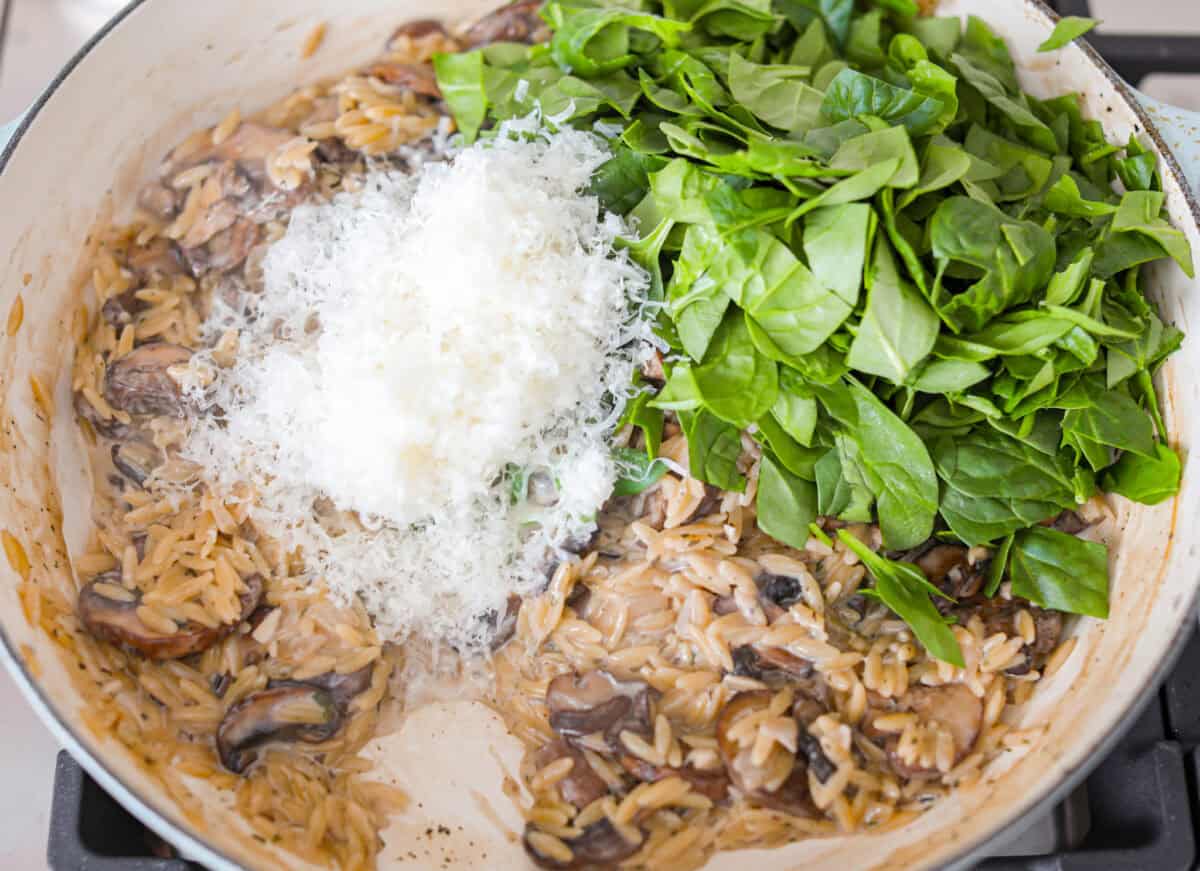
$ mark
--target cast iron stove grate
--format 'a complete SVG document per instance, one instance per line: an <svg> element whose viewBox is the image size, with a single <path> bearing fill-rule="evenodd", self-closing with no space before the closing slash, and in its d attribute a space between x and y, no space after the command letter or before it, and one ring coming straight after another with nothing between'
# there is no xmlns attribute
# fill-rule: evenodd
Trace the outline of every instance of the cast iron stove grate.
<svg viewBox="0 0 1200 871"><path fill-rule="evenodd" d="M1200 661L1200 636L1192 637L1174 673L1111 754L1069 797L1010 846L1009 853L982 861L979 871L1187 871L1197 867L1196 831L1200 831L1200 801L1196 790L1200 772L1200 675L1193 666ZM55 871L202 871L199 866L176 857L174 851L109 797L64 751L57 760L47 859ZM1086 38L1126 80L1137 86L1150 73L1200 73L1200 35L1121 35L1105 33L1102 26ZM1089 15L1088 0L1060 0L1050 3L1063 15Z"/></svg>

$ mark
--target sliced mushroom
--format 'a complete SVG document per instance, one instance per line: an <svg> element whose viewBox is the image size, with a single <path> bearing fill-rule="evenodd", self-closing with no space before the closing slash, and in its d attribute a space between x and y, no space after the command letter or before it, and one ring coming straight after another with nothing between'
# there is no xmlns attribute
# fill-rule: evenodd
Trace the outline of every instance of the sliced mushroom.
<svg viewBox="0 0 1200 871"><path fill-rule="evenodd" d="M111 449L111 458L115 468L126 478L139 487L144 487L145 483L163 461L162 452L155 446L140 440L128 440L113 445Z"/></svg>
<svg viewBox="0 0 1200 871"><path fill-rule="evenodd" d="M194 276L198 277L209 271L226 272L243 263L251 250L258 243L260 230L258 224L247 218L242 218L215 235L202 246L183 249L183 254L189 269Z"/></svg>
<svg viewBox="0 0 1200 871"><path fill-rule="evenodd" d="M756 578L756 584L758 585L760 598L785 608L801 599L803 589L799 580L793 577L763 573Z"/></svg>
<svg viewBox="0 0 1200 871"><path fill-rule="evenodd" d="M755 648L758 656L760 669L776 669L799 678L810 678L814 672L814 667L810 661L797 656L782 648L765 646Z"/></svg>
<svg viewBox="0 0 1200 871"><path fill-rule="evenodd" d="M962 602L952 612L961 623L965 623L973 616L978 616L983 622L985 635L1003 633L1011 638L1019 635L1018 616L1022 610L1028 611L1033 619L1035 630L1035 640L1022 648L1024 656L1022 661L1008 667L1006 673L1020 675L1043 665L1046 656L1058 646L1064 627L1063 616L1061 612L1040 608L1025 600L1013 600L993 599L978 596Z"/></svg>
<svg viewBox="0 0 1200 871"><path fill-rule="evenodd" d="M368 665L353 672L346 674L331 672L308 679L304 682L311 684L329 692L335 703L343 711L347 709L351 701L370 687L373 679L374 665Z"/></svg>
<svg viewBox="0 0 1200 871"><path fill-rule="evenodd" d="M666 378L663 363L663 358L660 351L655 350L652 356L642 364L641 371L642 377L651 384L657 387L665 385Z"/></svg>
<svg viewBox="0 0 1200 871"><path fill-rule="evenodd" d="M565 841L573 855L571 861L564 862L540 852L529 836L537 830L531 825L527 825L523 842L526 852L538 867L553 869L611 868L638 851L642 844L627 841L608 819L603 819L586 827L580 835Z"/></svg>
<svg viewBox="0 0 1200 871"><path fill-rule="evenodd" d="M928 549L916 560L916 564L933 584L949 596L958 599L968 598L977 594L984 584L983 565L971 565L968 558L968 549L959 545L939 544ZM940 599L944 607L949 604Z"/></svg>
<svg viewBox="0 0 1200 871"><path fill-rule="evenodd" d="M497 620L493 618L495 625L495 631L489 644L489 648L494 652L503 647L515 634L520 609L523 601L520 596L513 594L508 597L504 613Z"/></svg>
<svg viewBox="0 0 1200 871"><path fill-rule="evenodd" d="M1076 512L1072 510L1063 510L1049 525L1054 529L1071 535L1075 535L1088 528L1091 524L1086 521Z"/></svg>
<svg viewBox="0 0 1200 871"><path fill-rule="evenodd" d="M171 367L183 365L190 361L192 352L180 346L162 342L155 342L139 347L110 365L107 371L104 384L105 399L115 408L133 414L184 416L184 402L180 387L168 371Z"/></svg>
<svg viewBox="0 0 1200 871"><path fill-rule="evenodd" d="M920 686L911 688L902 701L902 707L916 713L921 720L938 724L948 731L954 741L955 751L953 759L955 764L967 756L973 748L982 726L983 706L981 701L963 684L946 684L934 687ZM888 742L888 756L893 768L899 775L915 779L939 774L938 769L902 759L897 752L899 737L892 737Z"/></svg>
<svg viewBox="0 0 1200 871"><path fill-rule="evenodd" d="M142 188L138 196L138 206L152 216L164 222L169 221L175 216L179 205L177 193L169 185L153 182Z"/></svg>
<svg viewBox="0 0 1200 871"><path fill-rule="evenodd" d="M243 773L256 758L258 749L264 744L275 741L299 741L317 743L330 739L341 726L343 715L329 690L305 682L283 682L250 695L228 709L218 728L216 738L218 754L223 766L234 773Z"/></svg>
<svg viewBox="0 0 1200 871"><path fill-rule="evenodd" d="M486 15L469 28L464 35L464 47L473 48L497 42L533 43L543 41L549 34L549 29L539 15L544 0L517 0Z"/></svg>
<svg viewBox="0 0 1200 871"><path fill-rule="evenodd" d="M153 279L180 273L183 267L178 248L171 240L160 236L144 246L138 246L130 250L126 258L127 264L143 282L149 282ZM133 306L125 305L126 309L135 314L144 304L136 299Z"/></svg>
<svg viewBox="0 0 1200 871"><path fill-rule="evenodd" d="M159 660L177 659L203 651L226 636L236 627L237 623L211 627L191 622L185 623L173 633L164 633L148 627L136 613L142 601L140 591L129 591L127 599L110 598L97 590L97 584L121 585L120 573L112 572L98 576L80 589L77 608L81 620L90 633L100 640L134 649L150 659ZM239 623L250 615L261 600L263 589L261 577L255 575L246 579L247 590L239 596L242 607Z"/></svg>
<svg viewBox="0 0 1200 871"><path fill-rule="evenodd" d="M638 757L625 755L620 758L621 766L631 775L639 781L652 783L673 776L681 778L690 784L694 792L701 794L715 802L724 800L728 794L729 779L724 771L703 771L690 766L675 767L657 766Z"/></svg>
<svg viewBox="0 0 1200 871"><path fill-rule="evenodd" d="M620 732L627 731L644 736L652 733L650 686L640 681L621 681L604 670L595 670L582 675L561 675L553 679L548 687L546 701L550 712L549 723L556 732L569 740L600 732L614 748L620 748Z"/></svg>
<svg viewBox="0 0 1200 871"><path fill-rule="evenodd" d="M87 399L82 393L75 393L73 400L74 411L81 422L86 422L97 435L112 439L121 439L130 437L132 428L114 418L105 418Z"/></svg>
<svg viewBox="0 0 1200 871"><path fill-rule="evenodd" d="M809 786L807 766L803 760L797 759L789 776L779 788L773 792L761 792L752 796L756 802L768 808L802 818L819 818L822 814L813 800ZM823 783L824 779L818 778Z"/></svg>
<svg viewBox="0 0 1200 871"><path fill-rule="evenodd" d="M402 63L383 61L372 65L366 70L367 74L391 85L395 85L420 95L439 100L442 96L432 64L426 63Z"/></svg>
<svg viewBox="0 0 1200 871"><path fill-rule="evenodd" d="M698 522L716 512L720 507L723 496L721 489L709 484L704 484L704 495L692 514L684 521L684 525Z"/></svg>
<svg viewBox="0 0 1200 871"><path fill-rule="evenodd" d="M571 770L558 782L557 787L562 799L578 809L582 809L598 799L608 794L608 787L604 780L597 775L581 751L560 739L540 748L533 758L534 767L539 770L552 762L562 758L570 758L573 763Z"/></svg>
<svg viewBox="0 0 1200 871"><path fill-rule="evenodd" d="M397 28L388 40L388 47L392 46L396 40L404 37L415 40L436 34L447 35L446 29L440 21L433 19L418 19L406 23Z"/></svg>

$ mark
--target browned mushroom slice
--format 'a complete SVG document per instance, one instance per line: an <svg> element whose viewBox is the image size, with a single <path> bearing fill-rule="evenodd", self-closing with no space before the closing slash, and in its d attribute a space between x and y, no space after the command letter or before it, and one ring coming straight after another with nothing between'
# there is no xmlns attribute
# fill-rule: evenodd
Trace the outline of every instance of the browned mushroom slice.
<svg viewBox="0 0 1200 871"><path fill-rule="evenodd" d="M937 723L951 735L955 748L953 760L955 764L969 754L975 743L982 726L983 706L981 701L963 684L947 684L935 687L919 686L910 689L902 701L903 707L917 714L922 721ZM923 765L918 761L902 759L897 751L898 736L889 741L888 752L889 760L897 774L911 778L934 776L939 773L936 767Z"/></svg>
<svg viewBox="0 0 1200 871"><path fill-rule="evenodd" d="M235 773L243 773L256 758L258 749L265 744L276 741L297 741L316 743L330 739L341 726L343 716L331 693L310 683L296 682L283 682L252 694L231 707L225 714L217 730L216 740L219 757L224 767Z"/></svg>
<svg viewBox="0 0 1200 871"><path fill-rule="evenodd" d="M86 423L98 435L112 439L122 439L130 436L132 428L113 418L104 418L100 413L82 393L75 393L73 400L73 407L76 415L82 424Z"/></svg>
<svg viewBox="0 0 1200 871"><path fill-rule="evenodd" d="M345 710L354 698L364 692L371 686L374 670L374 665L368 665L353 672L346 674L331 672L308 679L306 682L325 690L329 693L340 709Z"/></svg>
<svg viewBox="0 0 1200 871"><path fill-rule="evenodd" d="M507 598L504 613L495 620L495 632L489 644L490 651L497 651L507 643L515 634L519 612L523 601L520 596L513 594Z"/></svg>
<svg viewBox="0 0 1200 871"><path fill-rule="evenodd" d="M231 226L214 235L205 245L183 249L183 255L192 274L197 277L208 271L227 272L244 262L251 249L257 244L259 237L259 226L251 219L239 219Z"/></svg>
<svg viewBox="0 0 1200 871"><path fill-rule="evenodd" d="M139 591L129 591L117 599L103 594L107 586L121 586L120 574L113 572L101 575L82 587L78 596L77 609L82 623L94 637L112 644L128 647L151 659L158 660L178 659L204 650L223 638L236 627L236 623L210 627L190 622L180 626L175 633L165 633L147 626L137 614L142 599ZM247 589L240 597L242 611L238 622L245 619L257 606L262 597L263 587L261 578L256 575L246 579Z"/></svg>
<svg viewBox="0 0 1200 871"><path fill-rule="evenodd" d="M723 494L720 489L709 484L704 484L704 495L691 515L684 521L684 525L695 523L717 512L721 505Z"/></svg>
<svg viewBox="0 0 1200 871"><path fill-rule="evenodd" d="M561 758L570 758L573 763L571 770L558 782L557 787L563 800L571 804L578 809L585 808L594 801L608 794L608 787L604 780L597 775L582 752L560 739L540 748L534 756L533 761L534 767L538 770Z"/></svg>
<svg viewBox="0 0 1200 871"><path fill-rule="evenodd" d="M651 384L658 387L665 385L666 377L663 365L663 358L661 352L656 349L651 357L642 364L641 370L641 374L644 379Z"/></svg>
<svg viewBox="0 0 1200 871"><path fill-rule="evenodd" d="M781 786L773 792L760 792L752 796L755 802L771 809L802 818L817 818L821 816L821 812L813 800L809 786L807 766L803 760L797 758L791 773Z"/></svg>
<svg viewBox="0 0 1200 871"><path fill-rule="evenodd" d="M137 198L138 206L152 216L164 222L169 221L175 216L179 206L179 199L176 191L169 186L157 182L153 182L143 187Z"/></svg>
<svg viewBox="0 0 1200 871"><path fill-rule="evenodd" d="M397 39L404 38L415 40L438 34L447 35L444 25L440 21L433 19L418 19L404 24L397 28L388 40L389 47L393 45Z"/></svg>
<svg viewBox="0 0 1200 871"><path fill-rule="evenodd" d="M171 367L183 365L190 361L192 352L180 346L162 342L155 342L139 347L110 365L105 376L104 387L105 399L115 408L133 414L161 415L183 417L185 409L180 386L168 372Z"/></svg>
<svg viewBox="0 0 1200 871"><path fill-rule="evenodd" d="M150 476L162 462L162 452L156 447L141 440L129 440L112 445L111 458L115 468L126 478L139 487L143 487Z"/></svg>
<svg viewBox="0 0 1200 871"><path fill-rule="evenodd" d="M180 273L183 267L178 248L169 239L160 236L143 246L138 246L130 250L126 258L127 264L144 283L153 279ZM145 304L135 299L134 304L125 306L130 312L136 314L138 309Z"/></svg>
<svg viewBox="0 0 1200 871"><path fill-rule="evenodd" d="M388 84L395 85L420 95L440 100L442 96L432 64L424 63L401 63L385 61L371 65L366 71L367 75L375 77Z"/></svg>
<svg viewBox="0 0 1200 871"><path fill-rule="evenodd" d="M705 771L688 766L684 766L677 768L655 765L637 757L625 755L620 758L621 766L637 780L650 783L674 776L681 778L690 784L693 791L705 796L715 802L723 800L728 796L729 779L724 771Z"/></svg>
<svg viewBox="0 0 1200 871"><path fill-rule="evenodd" d="M972 566L968 560L968 549L960 545L940 544L927 550L916 560L916 564L933 584L948 595L957 599L968 598L977 594L983 585L983 572L981 566ZM938 600L944 604L946 600Z"/></svg>
<svg viewBox="0 0 1200 871"><path fill-rule="evenodd" d="M586 827L581 834L564 842L574 855L568 863L539 851L535 838L529 837L537 831L532 825L527 825L523 842L526 852L538 867L553 869L611 868L638 851L640 844L628 841L606 818Z"/></svg>
<svg viewBox="0 0 1200 871"><path fill-rule="evenodd" d="M1088 528L1091 524L1083 519L1078 513L1072 510L1064 510L1048 524L1053 528L1059 531L1069 534L1074 535Z"/></svg>
<svg viewBox="0 0 1200 871"><path fill-rule="evenodd" d="M532 43L542 41L549 35L549 29L539 14L544 0L517 0L490 13L472 25L464 35L465 48L473 48L497 42Z"/></svg>
<svg viewBox="0 0 1200 871"><path fill-rule="evenodd" d="M651 734L650 687L641 681L621 681L605 671L597 670L581 675L561 675L552 680L547 690L547 705L550 712L549 721L552 728L568 740L601 732L614 747L619 747L620 733L626 730L643 736Z"/></svg>

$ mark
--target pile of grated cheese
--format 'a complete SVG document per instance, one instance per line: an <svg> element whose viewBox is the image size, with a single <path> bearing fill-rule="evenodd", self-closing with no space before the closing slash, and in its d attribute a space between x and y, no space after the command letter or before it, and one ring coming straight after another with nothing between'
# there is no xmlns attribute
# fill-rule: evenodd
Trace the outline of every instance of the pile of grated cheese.
<svg viewBox="0 0 1200 871"><path fill-rule="evenodd" d="M360 596L385 638L399 639L412 630L456 644L480 643L489 630L480 615L503 611L507 596L537 591L565 545L588 537L616 478L609 439L631 389L631 375L655 341L645 312L649 279L616 244L630 229L585 192L594 170L609 157L601 139L569 128L550 134L528 121L508 125L494 141L459 151L446 163L426 163L417 173L371 172L360 191L295 210L286 234L270 248L263 262L265 286L248 317L235 317L240 334L238 362L219 373L205 400L224 411L199 423L189 437L184 454L208 467L212 482L227 493L248 482L257 494L251 517L289 548L301 547L308 569L343 600ZM531 473L558 484L554 505L537 504L511 483Z"/></svg>

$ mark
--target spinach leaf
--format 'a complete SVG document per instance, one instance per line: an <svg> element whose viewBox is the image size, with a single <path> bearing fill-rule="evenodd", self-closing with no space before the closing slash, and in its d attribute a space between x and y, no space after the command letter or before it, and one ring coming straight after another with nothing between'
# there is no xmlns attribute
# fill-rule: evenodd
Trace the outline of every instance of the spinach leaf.
<svg viewBox="0 0 1200 871"><path fill-rule="evenodd" d="M957 53L951 56L951 61L962 79L974 89L1011 124L1021 138L1038 148L1049 153L1055 153L1058 149L1057 139L1048 126L1039 119L1029 107L1026 97L1014 87L1009 87L991 71L980 66L969 57L963 54Z"/></svg>
<svg viewBox="0 0 1200 871"><path fill-rule="evenodd" d="M805 82L811 72L805 67L753 64L734 52L730 57L728 72L729 89L733 97L757 117L771 126L797 134L819 125L820 111L823 95Z"/></svg>
<svg viewBox="0 0 1200 871"><path fill-rule="evenodd" d="M1074 388L1054 403L1067 409L1062 422L1064 437L1069 435L1076 446L1083 448L1082 442L1092 442L1099 446L1127 451L1151 458L1155 457L1154 430L1152 421L1122 386L1107 390L1100 375L1080 380ZM1104 461L1092 467L1097 471L1108 465L1107 451L1103 451Z"/></svg>
<svg viewBox="0 0 1200 871"><path fill-rule="evenodd" d="M619 476L614 486L612 496L619 497L633 495L642 492L657 483L667 471L667 464L659 459L648 458L645 452L629 448L615 448L614 454Z"/></svg>
<svg viewBox="0 0 1200 871"><path fill-rule="evenodd" d="M985 596L992 597L996 595L1007 571L1012 547L1015 537L1013 533L1003 539L993 556L989 569L987 584L983 591Z"/></svg>
<svg viewBox="0 0 1200 871"><path fill-rule="evenodd" d="M644 435L647 459L653 459L657 456L661 444L664 425L664 416L662 410L651 406L649 401L654 397L650 390L641 390L628 400L618 426L631 425L642 430ZM634 380L635 386L641 386L641 378L639 373Z"/></svg>
<svg viewBox="0 0 1200 871"><path fill-rule="evenodd" d="M1046 191L1043 202L1044 206L1051 211L1073 217L1086 218L1099 218L1116 212L1118 207L1113 204L1083 198L1076 180L1069 174L1064 174Z"/></svg>
<svg viewBox="0 0 1200 871"><path fill-rule="evenodd" d="M796 29L807 32L813 20L822 21L838 44L844 44L848 38L851 19L854 12L854 0L775 0L774 7L788 19Z"/></svg>
<svg viewBox="0 0 1200 871"><path fill-rule="evenodd" d="M821 107L821 114L833 122L853 119L866 115L875 116L894 124L905 126L913 136L930 132L937 124L946 105L937 98L894 86L883 80L847 68L839 73L828 86Z"/></svg>
<svg viewBox="0 0 1200 871"><path fill-rule="evenodd" d="M787 434L801 445L812 446L818 415L818 406L815 398L804 393L806 389L800 376L786 366L780 369L780 389L776 401L771 410L771 415L779 425Z"/></svg>
<svg viewBox="0 0 1200 871"><path fill-rule="evenodd" d="M649 191L649 172L662 168L666 161L658 157L638 153L626 147L617 146L612 157L598 168L593 175L589 190L607 211L620 215L626 215L640 203Z"/></svg>
<svg viewBox="0 0 1200 871"><path fill-rule="evenodd" d="M1067 45L1096 27L1099 22L1095 19L1078 16L1067 16L1060 19L1056 24L1050 36L1038 46L1038 52L1048 52L1063 48Z"/></svg>
<svg viewBox="0 0 1200 871"><path fill-rule="evenodd" d="M488 103L484 77L483 54L479 50L456 54L436 54L433 60L435 73L442 96L467 144L474 142L487 115Z"/></svg>
<svg viewBox="0 0 1200 871"><path fill-rule="evenodd" d="M1009 561L1013 595L1025 598L1042 607L1105 619L1108 615L1108 558L1105 546L1048 528L1036 526L1016 533Z"/></svg>
<svg viewBox="0 0 1200 871"><path fill-rule="evenodd" d="M938 311L946 322L956 329L980 329L993 317L1009 307L1028 301L1049 279L1054 267L1055 245L1053 237L1040 225L1013 218L993 206L965 197L949 197L938 207L930 223L930 235L933 254L942 270L955 262L967 264L983 272L982 278L942 303Z"/></svg>
<svg viewBox="0 0 1200 871"><path fill-rule="evenodd" d="M888 549L898 550L916 546L929 537L938 508L938 487L932 461L922 440L872 393L856 381L848 380L841 385L830 387L814 387L818 399L840 426L843 436L854 441L866 483L876 497L879 525Z"/></svg>
<svg viewBox="0 0 1200 871"><path fill-rule="evenodd" d="M817 494L816 485L793 474L769 452L764 452L760 462L757 497L757 521L760 528L768 535L783 543L802 550L809 537L809 524L815 520L817 515Z"/></svg>
<svg viewBox="0 0 1200 871"><path fill-rule="evenodd" d="M824 287L788 248L776 238L761 230L750 230L751 256L745 257L732 246L725 247L711 274L725 292L753 321L783 355L800 356L815 350L833 333L850 314L851 306L832 290Z"/></svg>
<svg viewBox="0 0 1200 871"><path fill-rule="evenodd" d="M863 283L864 268L868 247L873 236L876 222L873 210L866 203L848 203L812 210L804 223L803 250L812 273L821 284L833 292L852 308L857 305Z"/></svg>
<svg viewBox="0 0 1200 871"><path fill-rule="evenodd" d="M876 597L912 628L914 634L931 655L953 665L963 667L964 661L960 645L954 634L934 605L931 596L944 596L916 566L910 563L892 561L874 552L845 529L839 529L838 534L843 543L856 554L875 581L873 591Z"/></svg>
<svg viewBox="0 0 1200 871"><path fill-rule="evenodd" d="M890 127L851 138L841 144L829 163L830 168L851 171L863 170L897 157L900 161L899 166L887 182L888 186L902 188L914 186L919 178L919 165L908 134L904 127Z"/></svg>
<svg viewBox="0 0 1200 871"><path fill-rule="evenodd" d="M712 262L719 254L721 241L715 229L710 224L691 224L687 228L671 279L666 288L667 311L674 321L677 333L685 351L697 362L702 362L712 338L724 317L729 301L719 285L707 272Z"/></svg>
<svg viewBox="0 0 1200 871"><path fill-rule="evenodd" d="M1160 216L1165 198L1163 192L1139 190L1126 193L1113 217L1112 230L1116 233L1137 233L1150 238L1159 244L1164 251L1178 263L1188 277L1195 277L1190 247L1185 234Z"/></svg>
<svg viewBox="0 0 1200 871"><path fill-rule="evenodd" d="M1150 505L1158 504L1176 495L1179 490L1182 471L1179 455L1167 445L1155 443L1155 456L1147 457L1131 452L1124 453L1114 465L1106 469L1100 480L1100 486L1106 492L1117 493L1139 503Z"/></svg>
<svg viewBox="0 0 1200 871"><path fill-rule="evenodd" d="M846 361L853 369L884 377L896 384L903 384L915 368L933 349L939 327L938 316L920 294L899 276L888 241L880 237L876 242L872 268L869 274L867 305Z"/></svg>
<svg viewBox="0 0 1200 871"><path fill-rule="evenodd" d="M636 62L632 49L631 30L639 30L651 34L668 47L678 44L680 34L692 29L690 24L646 13L617 8L593 8L578 6L568 7L558 2L549 2L542 8L542 14L552 25L554 33L550 43L550 54L562 69L583 77L592 77L624 68Z"/></svg>
<svg viewBox="0 0 1200 871"><path fill-rule="evenodd" d="M742 450L741 437L738 428L723 421L708 412L701 411L678 413L680 424L688 441L689 469L691 476L725 490L739 492L744 490L746 482L736 466Z"/></svg>
<svg viewBox="0 0 1200 871"><path fill-rule="evenodd" d="M932 446L933 459L942 483L940 512L944 520L959 539L971 546L988 544L1018 530L1040 522L1076 504L1072 465L1064 456L1048 456L1029 444L1007 436L988 426L976 426L964 436L940 437Z"/></svg>
<svg viewBox="0 0 1200 871"><path fill-rule="evenodd" d="M693 376L704 406L711 413L739 428L744 428L755 422L770 410L776 399L778 388L778 365L759 353L752 341L741 312L731 311L725 317L716 331L702 363L693 368Z"/></svg>

